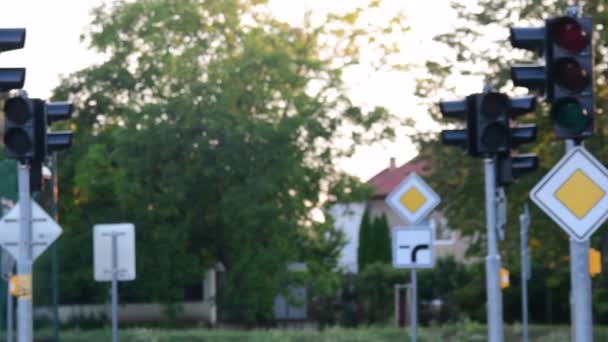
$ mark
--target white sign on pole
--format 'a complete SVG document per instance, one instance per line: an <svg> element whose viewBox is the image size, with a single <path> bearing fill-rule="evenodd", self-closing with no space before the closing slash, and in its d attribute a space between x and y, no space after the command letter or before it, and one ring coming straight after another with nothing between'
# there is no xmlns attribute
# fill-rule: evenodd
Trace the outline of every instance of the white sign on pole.
<svg viewBox="0 0 608 342"><path fill-rule="evenodd" d="M421 226L396 227L391 229L392 246L393 266L396 268L432 268L434 263L434 253L433 251L434 233L432 228L428 226Z"/></svg>
<svg viewBox="0 0 608 342"><path fill-rule="evenodd" d="M541 180L530 192L530 197L535 203L573 238L579 241L585 241L593 234L608 217L608 170L583 147L579 146L569 151Z"/></svg>
<svg viewBox="0 0 608 342"><path fill-rule="evenodd" d="M112 235L117 236L118 276L118 281L127 281L134 280L136 275L135 268L135 240L134 225L130 223L123 223L119 224L98 224L94 226L94 240L93 244L94 254L94 277L96 281L112 281L113 270L112 263Z"/></svg>
<svg viewBox="0 0 608 342"><path fill-rule="evenodd" d="M32 254L32 260L34 260L44 252L62 233L62 229L36 202L32 200ZM20 211L18 202L0 221L0 244L4 249L10 253L16 261L19 257L20 224L19 223Z"/></svg>
<svg viewBox="0 0 608 342"><path fill-rule="evenodd" d="M427 183L415 173L412 173L407 177L387 196L386 201L387 205L393 209L396 213L406 221L406 223L414 224L425 218L440 202L439 196L430 188Z"/></svg>

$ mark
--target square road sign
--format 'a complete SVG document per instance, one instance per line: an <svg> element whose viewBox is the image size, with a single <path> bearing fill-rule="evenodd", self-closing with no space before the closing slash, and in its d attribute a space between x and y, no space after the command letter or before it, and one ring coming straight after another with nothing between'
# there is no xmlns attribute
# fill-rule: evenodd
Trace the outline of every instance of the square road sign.
<svg viewBox="0 0 608 342"><path fill-rule="evenodd" d="M386 201L387 205L392 209L403 219L408 223L414 224L425 218L440 202L440 198L430 187L424 180L415 173L412 173L407 177L387 196Z"/></svg>
<svg viewBox="0 0 608 342"><path fill-rule="evenodd" d="M432 268L434 263L434 255L433 251L434 233L432 227L428 225L416 225L418 226L396 227L391 229L392 246L393 266L396 268Z"/></svg>
<svg viewBox="0 0 608 342"><path fill-rule="evenodd" d="M586 241L598 229L608 216L608 170L582 146L578 146L566 154L541 180L530 192L530 198L549 216L573 238L579 241Z"/></svg>

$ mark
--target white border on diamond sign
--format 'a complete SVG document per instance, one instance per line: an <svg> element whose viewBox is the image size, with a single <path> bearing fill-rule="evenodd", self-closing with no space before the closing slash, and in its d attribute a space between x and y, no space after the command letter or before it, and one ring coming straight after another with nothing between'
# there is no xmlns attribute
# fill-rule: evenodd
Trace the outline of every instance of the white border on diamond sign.
<svg viewBox="0 0 608 342"><path fill-rule="evenodd" d="M540 207L573 238L579 241L585 241L598 229L608 216L608 170L583 147L580 146L573 149L562 158L550 171L531 191L530 196L533 201ZM593 208L581 219L577 217L563 204L555 197L555 193L576 170L580 170L606 193Z"/></svg>
<svg viewBox="0 0 608 342"><path fill-rule="evenodd" d="M421 269L432 268L434 265L434 247L435 235L434 228L430 225L419 225L395 227L391 229L391 252L393 267L403 269ZM429 245L430 263L425 264L397 263L395 254L398 248L397 243L397 234L404 231L409 232L419 231L417 232L428 232L430 236Z"/></svg>
<svg viewBox="0 0 608 342"><path fill-rule="evenodd" d="M417 223L428 215L440 202L440 198L426 182L414 172L412 172L387 196L386 203L402 218L407 222L405 223L413 224ZM404 205L400 202L400 198L413 186L425 197L425 203L414 213L410 213Z"/></svg>

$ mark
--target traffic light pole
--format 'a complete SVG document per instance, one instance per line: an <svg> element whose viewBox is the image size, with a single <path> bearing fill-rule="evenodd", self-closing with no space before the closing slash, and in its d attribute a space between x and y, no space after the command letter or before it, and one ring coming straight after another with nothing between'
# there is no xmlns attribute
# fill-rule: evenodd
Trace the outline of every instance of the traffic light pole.
<svg viewBox="0 0 608 342"><path fill-rule="evenodd" d="M593 326L592 322L591 295L591 282L589 272L589 252L590 242L588 238L583 242L570 238L570 260L571 282L571 301L572 333L573 341L578 342L589 342L593 341L593 336L592 332ZM575 147L573 139L566 139L566 153Z"/></svg>
<svg viewBox="0 0 608 342"><path fill-rule="evenodd" d="M486 271L487 311L488 337L489 342L503 342L502 298L500 286L500 257L498 251L496 224L496 186L495 161L493 158L484 158L486 209L487 242Z"/></svg>
<svg viewBox="0 0 608 342"><path fill-rule="evenodd" d="M32 246L31 242L32 232L30 186L30 169L28 164L18 163L18 177L19 207L20 211L19 215L20 232L19 257L17 261L17 272L19 292L17 301L18 319L18 342L33 342L32 297Z"/></svg>

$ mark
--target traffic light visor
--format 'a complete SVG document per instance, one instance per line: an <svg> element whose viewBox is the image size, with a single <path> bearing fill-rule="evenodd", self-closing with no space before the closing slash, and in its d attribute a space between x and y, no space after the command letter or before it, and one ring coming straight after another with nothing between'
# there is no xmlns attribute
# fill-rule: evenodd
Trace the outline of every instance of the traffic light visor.
<svg viewBox="0 0 608 342"><path fill-rule="evenodd" d="M27 102L24 98L20 97L9 98L5 103L4 110L6 118L11 121L20 125L26 123L31 117L31 112L29 106Z"/></svg>
<svg viewBox="0 0 608 342"><path fill-rule="evenodd" d="M553 105L551 112L554 122L561 128L566 130L572 134L578 134L585 130L590 125L590 119L588 113L576 99L572 98L562 98Z"/></svg>
<svg viewBox="0 0 608 342"><path fill-rule="evenodd" d="M32 142L29 137L27 133L22 129L18 127L14 127L5 132L4 137L4 144L9 148L19 154L25 154L30 150L32 146Z"/></svg>
<svg viewBox="0 0 608 342"><path fill-rule="evenodd" d="M574 18L567 17L563 17L556 20L552 25L551 33L553 40L558 46L567 51L573 53L579 53L588 46L590 38L583 28Z"/></svg>
<svg viewBox="0 0 608 342"><path fill-rule="evenodd" d="M554 76L557 83L562 87L573 92L578 92L584 89L589 83L589 72L578 62L572 58L560 58L555 64L554 68L555 72Z"/></svg>

